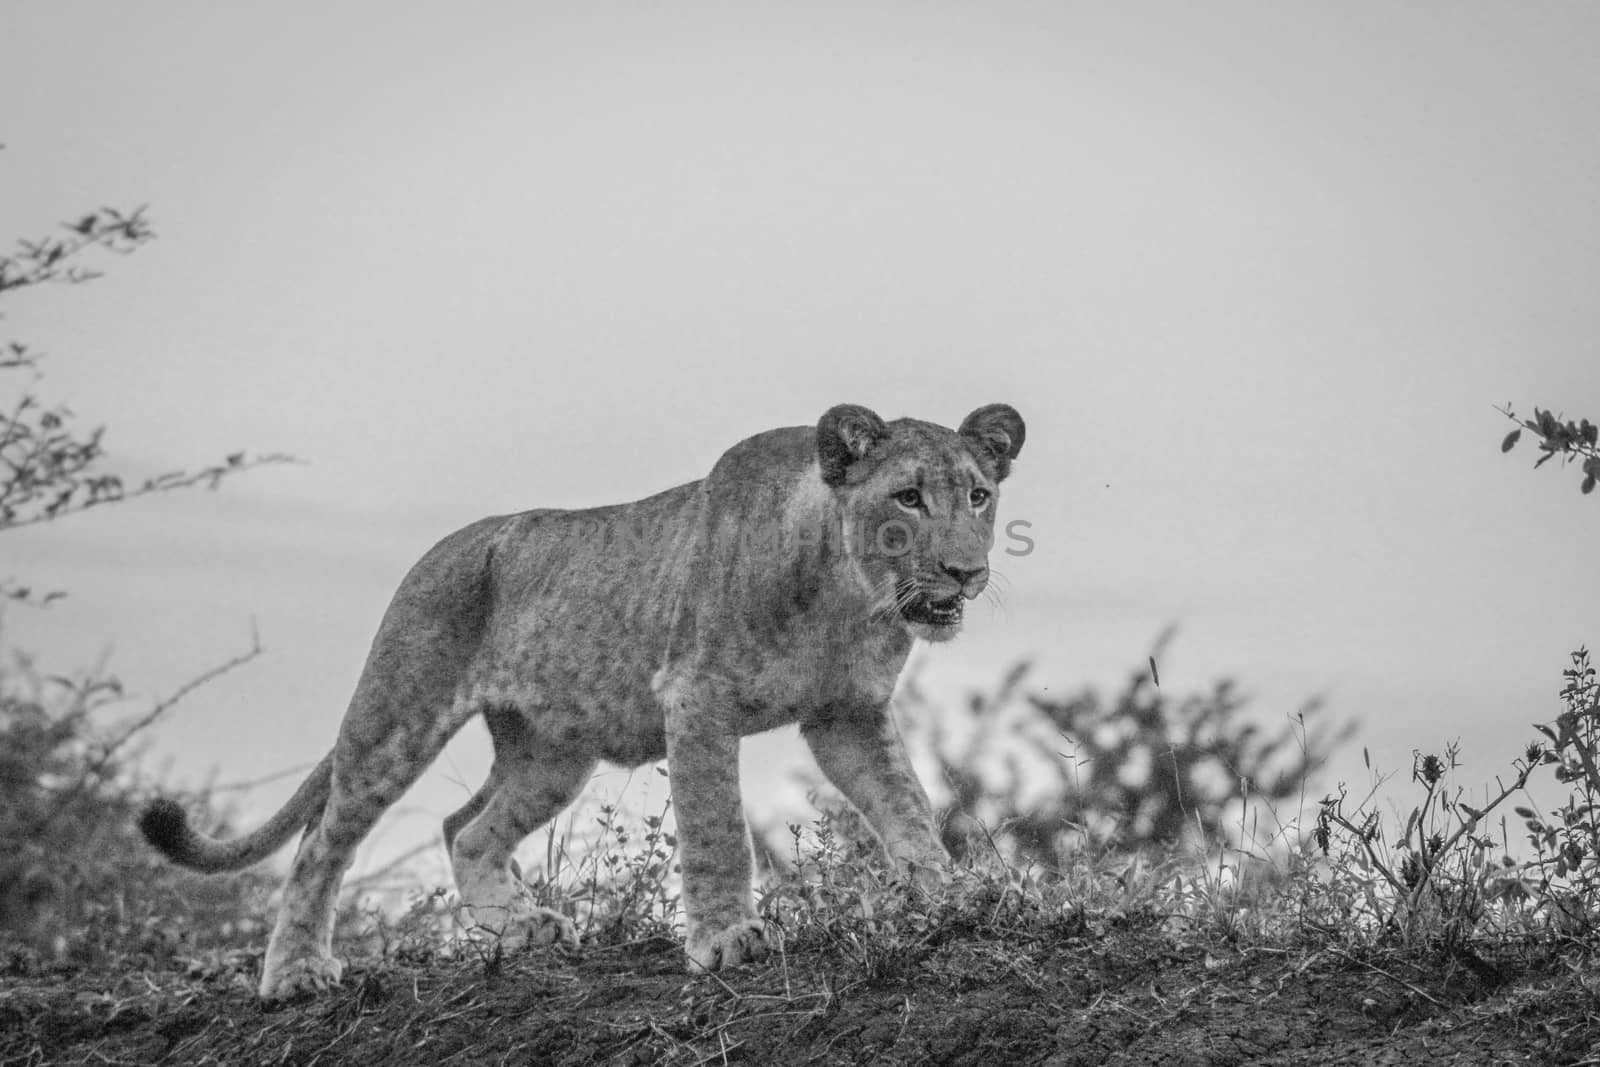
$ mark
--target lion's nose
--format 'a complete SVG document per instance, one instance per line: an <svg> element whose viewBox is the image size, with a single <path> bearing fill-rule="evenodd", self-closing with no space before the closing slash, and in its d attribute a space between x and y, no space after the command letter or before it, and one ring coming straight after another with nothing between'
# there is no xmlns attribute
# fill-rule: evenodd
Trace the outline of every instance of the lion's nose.
<svg viewBox="0 0 1600 1067"><path fill-rule="evenodd" d="M961 586L962 594L969 599L975 598L980 591L988 570L986 565L975 568L965 568L944 564L941 569Z"/></svg>

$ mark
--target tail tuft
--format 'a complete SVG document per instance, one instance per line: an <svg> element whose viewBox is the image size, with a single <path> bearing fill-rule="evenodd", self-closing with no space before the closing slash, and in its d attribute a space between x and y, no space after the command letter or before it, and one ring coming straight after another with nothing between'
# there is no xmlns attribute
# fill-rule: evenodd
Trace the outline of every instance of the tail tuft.
<svg viewBox="0 0 1600 1067"><path fill-rule="evenodd" d="M186 813L181 805L169 798L161 797L151 803L140 818L139 827L147 841L170 859L181 862L189 850L186 846L190 836Z"/></svg>
<svg viewBox="0 0 1600 1067"><path fill-rule="evenodd" d="M171 862L206 873L239 870L264 860L312 821L319 819L331 787L333 759L330 752L302 783L288 803L253 833L231 840L219 840L193 829L182 806L171 798L158 798L147 807L139 819L139 827L144 837Z"/></svg>

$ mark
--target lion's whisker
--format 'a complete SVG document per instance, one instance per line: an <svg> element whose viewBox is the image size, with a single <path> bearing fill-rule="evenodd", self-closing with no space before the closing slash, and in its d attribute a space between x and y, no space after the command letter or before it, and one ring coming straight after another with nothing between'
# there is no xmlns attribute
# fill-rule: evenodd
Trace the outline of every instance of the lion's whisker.
<svg viewBox="0 0 1600 1067"><path fill-rule="evenodd" d="M881 618L892 618L901 609L900 594L901 583L894 580L893 576L887 576L882 583L882 588L874 602L871 611L871 615L874 619Z"/></svg>

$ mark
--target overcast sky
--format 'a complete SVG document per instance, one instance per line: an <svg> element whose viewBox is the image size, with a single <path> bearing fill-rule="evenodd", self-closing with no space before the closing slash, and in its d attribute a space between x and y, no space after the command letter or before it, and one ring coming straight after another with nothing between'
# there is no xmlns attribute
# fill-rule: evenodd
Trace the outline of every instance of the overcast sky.
<svg viewBox="0 0 1600 1067"><path fill-rule="evenodd" d="M1030 521L1036 552L995 561L1009 579L1005 611L976 610L961 641L926 654L930 687L951 697L1027 655L1050 688L1118 683L1168 622L1182 626L1161 679L1176 694L1236 675L1272 724L1318 694L1365 729L1329 778L1361 776L1360 746L1404 778L1412 751L1460 737L1471 783L1487 781L1556 704L1567 649L1598 638L1600 499L1579 496L1576 475L1497 454L1504 401L1600 418L1600 7L1588 3L816 4L12 3L0 7L0 240L36 236L91 207L148 205L159 239L88 288L8 296L4 332L51 354L39 390L109 429L114 465L137 474L208 462L237 449L292 451L310 462L237 478L219 493L169 496L4 536L0 573L72 595L45 612L10 608L3 637L57 671L91 663L104 649L130 689L156 697L247 646L253 619L268 655L193 697L162 726L152 757L178 782L246 779L317 759L329 746L384 605L409 564L443 534L486 513L628 501L702 475L732 442L847 401L953 425L980 403L1012 402L1028 419L1028 445L1002 498L1002 518ZM407 806L441 815L479 783L482 741L471 736L438 765ZM258 815L288 794L286 782L255 794Z"/></svg>

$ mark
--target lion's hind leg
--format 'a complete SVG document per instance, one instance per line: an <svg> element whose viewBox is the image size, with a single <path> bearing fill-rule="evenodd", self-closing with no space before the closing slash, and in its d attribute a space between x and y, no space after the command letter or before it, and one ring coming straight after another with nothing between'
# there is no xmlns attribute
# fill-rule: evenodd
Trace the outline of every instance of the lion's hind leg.
<svg viewBox="0 0 1600 1067"><path fill-rule="evenodd" d="M282 904L263 965L260 995L264 1000L278 1000L325 990L339 981L343 967L332 955L332 936L340 883L353 858L356 849L380 817L422 774L453 733L460 720L442 716L411 721L426 725L413 733L400 728L377 740L346 728L339 741L328 799L303 836L285 888Z"/></svg>
<svg viewBox="0 0 1600 1067"><path fill-rule="evenodd" d="M481 523L444 540L406 576L379 629L335 745L327 797L319 812L309 820L284 890L282 904L263 964L260 993L268 1001L321 990L338 981L342 969L331 953L339 885L359 845L380 817L421 776L472 711L458 699L458 688L483 631L484 554L470 542L486 538L489 527Z"/></svg>
<svg viewBox="0 0 1600 1067"><path fill-rule="evenodd" d="M595 758L539 748L531 739L520 712L513 709L495 709L484 713L495 745L495 760L488 780L468 804L445 820L445 832L457 887L468 922L476 933L497 938L508 947L556 943L577 947L577 929L568 917L534 903L511 856L523 839L554 818L578 795L595 765Z"/></svg>

